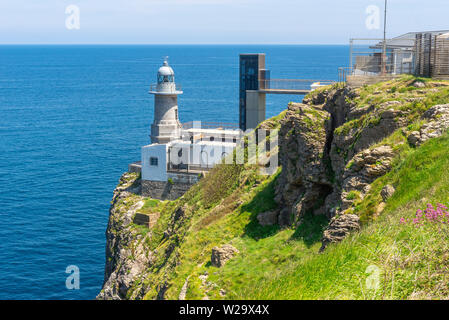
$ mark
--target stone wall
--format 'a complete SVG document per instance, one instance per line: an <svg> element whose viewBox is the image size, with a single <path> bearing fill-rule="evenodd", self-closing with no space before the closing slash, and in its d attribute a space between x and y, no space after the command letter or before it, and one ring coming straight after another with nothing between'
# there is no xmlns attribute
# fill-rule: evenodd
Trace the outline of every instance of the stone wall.
<svg viewBox="0 0 449 320"><path fill-rule="evenodd" d="M141 182L142 186L142 196L146 197L150 197L155 199L166 200L174 200L182 196L186 192L197 182L192 183L170 182L142 180Z"/></svg>
<svg viewBox="0 0 449 320"><path fill-rule="evenodd" d="M149 214L137 213L136 214L133 221L133 222L138 225L144 225L149 228L152 228L157 222L160 216L160 212L157 212Z"/></svg>

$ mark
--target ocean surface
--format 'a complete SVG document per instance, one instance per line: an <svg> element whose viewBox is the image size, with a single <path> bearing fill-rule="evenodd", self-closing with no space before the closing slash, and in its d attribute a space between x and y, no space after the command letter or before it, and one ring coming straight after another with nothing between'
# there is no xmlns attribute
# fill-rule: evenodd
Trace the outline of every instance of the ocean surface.
<svg viewBox="0 0 449 320"><path fill-rule="evenodd" d="M183 123L191 120L238 122L238 53L266 52L266 64L272 78L337 79L337 68L348 64L349 48L345 46L198 46L36 46L0 46L0 299L94 299L102 286L105 257L105 232L108 220L108 210L114 188L129 163L140 159L140 147L149 143L149 128L153 118L153 97L148 94L149 85L155 82L157 70L164 56L170 56L169 61L175 72L176 82L182 85L184 93L179 99L179 115ZM267 117L273 116L285 109L289 101L301 101L301 96L269 95L267 99ZM72 290L66 289L66 267L76 265L80 271L80 289Z"/></svg>

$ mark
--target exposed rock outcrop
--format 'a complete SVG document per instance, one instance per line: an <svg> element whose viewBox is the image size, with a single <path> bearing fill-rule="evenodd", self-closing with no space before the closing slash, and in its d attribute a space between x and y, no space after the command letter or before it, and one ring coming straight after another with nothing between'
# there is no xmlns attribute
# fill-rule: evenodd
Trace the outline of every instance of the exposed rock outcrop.
<svg viewBox="0 0 449 320"><path fill-rule="evenodd" d="M234 257L239 252L236 248L231 245L227 244L224 245L220 247L215 247L212 249L211 260L211 264L216 267L222 267L226 262Z"/></svg>
<svg viewBox="0 0 449 320"><path fill-rule="evenodd" d="M408 132L407 127L413 117L409 117L410 108L403 104L421 102L423 97L418 97L412 101L405 99L361 106L352 102L357 93L353 90L347 88L337 89L324 90L303 100L303 104L291 103L281 122L279 137L279 159L283 169L277 182L275 200L280 204L280 212L278 216L278 222L282 227L300 223L302 216L307 212L326 215L330 218L343 213L350 213L349 209L366 196L375 180L389 172L396 155L392 145L378 145L381 141L400 129ZM408 133L408 143L417 146L429 139L437 137L449 128L449 105L437 105L423 113L422 118L424 123L418 131ZM273 224L274 212L258 215L259 223L266 225ZM390 187L382 191L383 202L394 193L394 188ZM416 81L412 86L426 88ZM379 211L383 210L384 205L379 207Z"/></svg>
<svg viewBox="0 0 449 320"><path fill-rule="evenodd" d="M320 199L328 196L332 184L328 170L327 161L328 135L332 132L330 114L321 108L302 104L290 103L286 115L282 121L279 136L279 144L280 148L279 159L283 169L278 181L276 189L276 201L283 204L278 221L281 226L287 226L296 221L308 210L312 209Z"/></svg>
<svg viewBox="0 0 449 320"><path fill-rule="evenodd" d="M332 218L328 227L327 230L325 230L322 241L322 246L319 251L323 251L329 243L334 243L338 242L342 240L352 231L358 230L360 229L359 218L357 215L351 214L346 214L348 215L343 215Z"/></svg>
<svg viewBox="0 0 449 320"><path fill-rule="evenodd" d="M400 101L389 101L376 106L358 107L349 100L357 95L353 90L345 88L325 91L304 100L305 104L291 103L281 123L279 142L280 148L279 157L283 169L276 186L276 200L281 206L278 222L282 227L300 222L305 212L311 211L317 214L325 214L330 218L350 207L354 201L363 198L368 191L372 182L390 170L394 152L390 146L381 146L374 148L370 147L393 133L397 129L407 125L406 112L399 109ZM357 190L357 198L353 195Z"/></svg>
<svg viewBox="0 0 449 320"><path fill-rule="evenodd" d="M389 146L381 146L371 149L367 149L355 155L348 166L343 171L341 192L340 196L341 202L341 210L343 211L349 208L355 200L363 199L364 195L370 190L370 185L374 180L388 172L391 168L391 166L394 155L393 149ZM355 190L357 193L357 198L351 197L353 198L348 197L349 194L354 195ZM337 192L340 189L336 188Z"/></svg>
<svg viewBox="0 0 449 320"><path fill-rule="evenodd" d="M386 185L381 191L381 196L384 202L385 202L394 195L395 191L395 188L391 185Z"/></svg>
<svg viewBox="0 0 449 320"><path fill-rule="evenodd" d="M411 132L407 139L410 144L414 146L418 146L430 139L438 137L442 135L449 127L449 103L444 105L438 105L434 106L425 112L422 117L423 120L427 120L428 122L422 125L419 131L415 131Z"/></svg>
<svg viewBox="0 0 449 320"><path fill-rule="evenodd" d="M136 174L125 173L120 179L118 187L114 191L113 199L111 203L109 224L106 233L107 238L105 276L103 287L96 299L112 299L117 300L126 298L128 290L145 269L152 262L152 252L147 249L144 245L145 241L144 237L133 230L131 226L135 212L142 207L144 203L139 193L140 184ZM129 246L132 243L134 247Z"/></svg>

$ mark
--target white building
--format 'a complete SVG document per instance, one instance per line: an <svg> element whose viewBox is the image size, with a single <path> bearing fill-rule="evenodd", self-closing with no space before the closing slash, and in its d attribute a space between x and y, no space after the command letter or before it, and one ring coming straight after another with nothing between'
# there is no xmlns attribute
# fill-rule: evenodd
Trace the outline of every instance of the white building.
<svg viewBox="0 0 449 320"><path fill-rule="evenodd" d="M178 105L177 96L183 93L175 82L174 72L166 60L158 71L156 84L151 85L149 93L154 95L154 121L151 127L151 140L152 144L142 147L140 163L130 164L130 171L141 171L142 177L142 193L153 198L168 199L177 198L199 179L200 174L211 169L215 165L223 160L227 155L232 157L233 151L243 135L237 124L191 122L187 124L181 125L178 115ZM173 194L172 189L177 189ZM183 185L179 190L179 185Z"/></svg>

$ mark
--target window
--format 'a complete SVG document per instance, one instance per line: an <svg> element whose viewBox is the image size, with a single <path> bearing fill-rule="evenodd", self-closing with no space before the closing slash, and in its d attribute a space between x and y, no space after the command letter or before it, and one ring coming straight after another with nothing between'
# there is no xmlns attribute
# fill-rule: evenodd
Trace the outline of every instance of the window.
<svg viewBox="0 0 449 320"><path fill-rule="evenodd" d="M214 141L214 137L212 135L210 138L210 141Z"/></svg>
<svg viewBox="0 0 449 320"><path fill-rule="evenodd" d="M158 166L158 158L154 157L150 157L150 165L153 166Z"/></svg>
<svg viewBox="0 0 449 320"><path fill-rule="evenodd" d="M175 119L178 120L178 109L175 109Z"/></svg>

